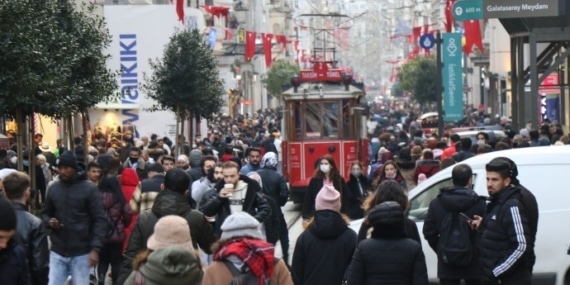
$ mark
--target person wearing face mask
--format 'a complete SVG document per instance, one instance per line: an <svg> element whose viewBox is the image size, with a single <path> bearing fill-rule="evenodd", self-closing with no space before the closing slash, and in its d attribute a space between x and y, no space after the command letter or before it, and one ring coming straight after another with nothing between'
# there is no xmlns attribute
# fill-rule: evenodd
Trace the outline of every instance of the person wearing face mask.
<svg viewBox="0 0 570 285"><path fill-rule="evenodd" d="M383 182L388 180L392 180L397 182L401 185L403 189L407 189L406 181L405 180L402 176L398 168L398 167L394 161L387 161L383 166L383 168L379 176L375 178L372 182L372 188L375 189Z"/></svg>
<svg viewBox="0 0 570 285"><path fill-rule="evenodd" d="M325 186L331 186L341 193L341 213L345 213L345 197L344 192L348 190L345 181L341 175L334 159L331 155L325 155L316 162L314 176L310 179L308 187L304 197L302 212L303 219L307 220L312 217L315 210L315 199L320 190Z"/></svg>
<svg viewBox="0 0 570 285"><path fill-rule="evenodd" d="M364 172L362 163L359 161L354 161L351 163L350 170L351 172L349 180L347 183L346 200L345 198L346 204L345 208L346 212L346 215L352 220L360 219L364 217L364 212L362 208L362 203L368 195L370 190L370 183Z"/></svg>

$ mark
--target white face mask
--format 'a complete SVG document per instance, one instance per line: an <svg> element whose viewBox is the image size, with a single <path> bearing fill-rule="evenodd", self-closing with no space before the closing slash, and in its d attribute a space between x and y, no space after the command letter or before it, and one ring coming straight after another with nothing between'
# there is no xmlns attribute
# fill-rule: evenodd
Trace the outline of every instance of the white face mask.
<svg viewBox="0 0 570 285"><path fill-rule="evenodd" d="M325 164L321 164L320 166L320 170L324 173L329 173L330 169L330 165Z"/></svg>
<svg viewBox="0 0 570 285"><path fill-rule="evenodd" d="M361 171L359 170L352 170L352 172L351 172L353 176L357 177L356 178L360 177L361 173Z"/></svg>

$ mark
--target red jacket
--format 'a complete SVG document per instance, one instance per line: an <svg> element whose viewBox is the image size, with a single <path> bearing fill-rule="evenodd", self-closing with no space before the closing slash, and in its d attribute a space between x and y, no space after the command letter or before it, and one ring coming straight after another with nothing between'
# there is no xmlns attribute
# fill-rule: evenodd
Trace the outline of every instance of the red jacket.
<svg viewBox="0 0 570 285"><path fill-rule="evenodd" d="M123 194L124 194L126 205L129 205L132 198L133 194L139 186L140 182L137 173L134 169L130 168L125 168L122 173L120 179ZM129 239L130 234L135 226L134 220L135 222L139 213L133 212L132 222L130 224L125 230L125 238L123 241L123 252L126 248L126 246Z"/></svg>
<svg viewBox="0 0 570 285"><path fill-rule="evenodd" d="M442 154L441 157L442 162L444 159L452 157L456 152L456 150L455 145L458 143L452 143L452 145L445 149Z"/></svg>

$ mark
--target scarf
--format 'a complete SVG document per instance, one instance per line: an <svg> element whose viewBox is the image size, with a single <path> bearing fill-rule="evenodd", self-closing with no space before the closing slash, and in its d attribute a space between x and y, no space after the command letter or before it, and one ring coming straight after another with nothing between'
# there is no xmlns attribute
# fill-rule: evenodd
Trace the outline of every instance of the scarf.
<svg viewBox="0 0 570 285"><path fill-rule="evenodd" d="M263 285L266 278L270 278L273 276L274 264L274 246L262 240L247 238L238 238L228 241L215 255L213 260L218 261L223 260L232 255L242 260L251 271L258 279L258 284Z"/></svg>

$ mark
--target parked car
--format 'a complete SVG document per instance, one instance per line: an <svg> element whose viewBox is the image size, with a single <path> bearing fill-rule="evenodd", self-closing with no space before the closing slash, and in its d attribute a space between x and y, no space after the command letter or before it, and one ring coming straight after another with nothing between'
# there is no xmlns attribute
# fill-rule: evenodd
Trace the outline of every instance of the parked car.
<svg viewBox="0 0 570 285"><path fill-rule="evenodd" d="M473 157L462 162L471 166L475 177L474 182L474 190L480 195L487 196L485 164L495 157L503 156L508 157L516 162L519 173L518 178L536 197L539 207L539 221L535 247L536 263L534 267L533 284L570 285L570 257L567 252L570 244L570 227L564 225L570 220L570 196L567 190L565 177L570 171L570 146L562 146L558 147L545 147L527 148L497 151ZM406 215L411 219L416 221L418 229L421 233L430 202L437 197L443 187L452 186L451 175L453 167L449 167L439 172L409 192L410 205ZM437 257L426 241L422 239L422 244L428 268L428 276L431 282L438 284L437 273ZM350 227L357 232L363 220L356 220L351 223Z"/></svg>

